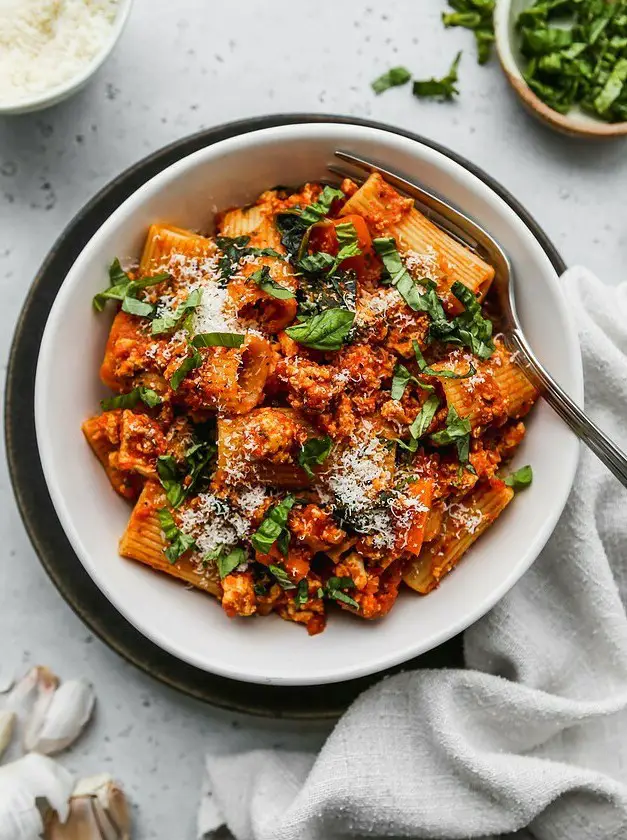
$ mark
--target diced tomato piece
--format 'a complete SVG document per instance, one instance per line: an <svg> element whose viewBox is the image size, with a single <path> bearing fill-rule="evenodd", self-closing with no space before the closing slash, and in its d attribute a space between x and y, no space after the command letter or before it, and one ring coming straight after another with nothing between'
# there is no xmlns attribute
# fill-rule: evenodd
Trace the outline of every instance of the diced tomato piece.
<svg viewBox="0 0 627 840"><path fill-rule="evenodd" d="M335 256L339 250L339 245L335 229L341 224L352 223L356 231L358 244L361 251L361 255L344 260L341 264L341 269L354 271L359 278L363 277L365 269L365 262L364 255L372 251L372 241L366 223L360 215L348 215L341 218L326 221L318 224L312 228L309 243L309 252L313 253L321 251Z"/></svg>

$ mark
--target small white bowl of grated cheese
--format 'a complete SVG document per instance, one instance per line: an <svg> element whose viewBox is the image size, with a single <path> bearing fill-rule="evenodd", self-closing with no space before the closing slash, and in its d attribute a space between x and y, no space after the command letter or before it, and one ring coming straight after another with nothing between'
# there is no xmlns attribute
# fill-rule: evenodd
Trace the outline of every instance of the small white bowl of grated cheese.
<svg viewBox="0 0 627 840"><path fill-rule="evenodd" d="M128 17L132 0L0 0L0 115L26 113L46 108L67 98L82 88L96 72L111 52L120 35Z"/></svg>

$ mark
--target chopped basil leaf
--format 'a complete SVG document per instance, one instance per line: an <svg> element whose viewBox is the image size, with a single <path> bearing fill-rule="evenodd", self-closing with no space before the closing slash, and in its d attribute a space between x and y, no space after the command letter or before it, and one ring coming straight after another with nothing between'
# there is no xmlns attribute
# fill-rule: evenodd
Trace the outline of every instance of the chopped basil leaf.
<svg viewBox="0 0 627 840"><path fill-rule="evenodd" d="M329 214L333 201L344 198L344 193L339 189L328 186L325 186L322 191L317 201L307 206L301 211L299 215L301 222L309 226L318 222Z"/></svg>
<svg viewBox="0 0 627 840"><path fill-rule="evenodd" d="M438 396L433 394L426 400L421 409L409 428L411 436L414 441L418 441L426 432L431 424L440 404L440 400Z"/></svg>
<svg viewBox="0 0 627 840"><path fill-rule="evenodd" d="M122 304L122 311L134 315L144 317L151 317L155 311L155 306L127 295L124 298Z"/></svg>
<svg viewBox="0 0 627 840"><path fill-rule="evenodd" d="M202 440L195 443L186 450L185 457L189 480L186 484L185 489L185 495L188 496L194 492L200 480L203 476L205 469L217 452L217 447L214 441L208 440Z"/></svg>
<svg viewBox="0 0 627 840"><path fill-rule="evenodd" d="M304 606L307 602L309 598L309 591L308 582L306 578L304 578L299 581L297 588L297 591L294 599L297 605Z"/></svg>
<svg viewBox="0 0 627 840"><path fill-rule="evenodd" d="M264 266L249 277L254 282L266 293L278 299L284 300L295 298L294 292L288 288L277 283L271 276L268 266Z"/></svg>
<svg viewBox="0 0 627 840"><path fill-rule="evenodd" d="M241 258L247 255L247 251L246 247L251 238L247 236L231 237L220 236L216 238L216 245L221 253L218 263L218 267L220 278L219 283L224 286L228 281L234 272Z"/></svg>
<svg viewBox="0 0 627 840"><path fill-rule="evenodd" d="M179 479L179 472L177 464L174 458L170 455L160 456L157 460L157 470L161 484L166 492L166 497L172 508L178 507L185 497L185 490Z"/></svg>
<svg viewBox="0 0 627 840"><path fill-rule="evenodd" d="M447 320L441 303L435 291L435 283L425 277L425 292L421 293L417 285L403 263L397 248L396 240L392 237L382 237L373 239L373 247L382 260L390 282L399 292L407 304L412 310L425 312L435 321Z"/></svg>
<svg viewBox="0 0 627 840"><path fill-rule="evenodd" d="M352 222L346 222L335 226L335 233L340 247L335 257L324 252L319 252L315 254L302 257L298 262L298 266L311 273L325 271L329 276L337 269L344 260L362 254L359 245L357 232Z"/></svg>
<svg viewBox="0 0 627 840"><path fill-rule="evenodd" d="M309 228L309 226L302 222L300 215L295 211L280 213L275 216L275 223L281 236L281 241L283 246L292 259L296 259L302 248L304 239Z"/></svg>
<svg viewBox="0 0 627 840"><path fill-rule="evenodd" d="M343 590L355 587L354 581L349 577L330 577L327 581L325 589L325 593L327 597L346 604L354 608L359 609L359 604Z"/></svg>
<svg viewBox="0 0 627 840"><path fill-rule="evenodd" d="M173 374L170 380L170 386L175 392L189 373L202 365L203 359L202 355L196 350L193 354L184 359L180 365Z"/></svg>
<svg viewBox="0 0 627 840"><path fill-rule="evenodd" d="M279 548L286 555L290 536L287 526L289 512L295 503L295 499L291 494L270 509L256 532L251 536L251 542L256 551L262 554L268 554L275 542L279 539Z"/></svg>
<svg viewBox="0 0 627 840"><path fill-rule="evenodd" d="M322 465L330 453L333 447L333 443L330 437L327 435L321 438L309 438L303 445L298 458L299 463L312 480L315 476L311 466L315 465Z"/></svg>
<svg viewBox="0 0 627 840"><path fill-rule="evenodd" d="M496 0L449 0L449 4L455 11L451 13L442 13L442 21L446 27L463 27L474 32L477 51L478 64L485 64L490 58L492 45L495 39L494 32L493 13Z"/></svg>
<svg viewBox="0 0 627 840"><path fill-rule="evenodd" d="M115 257L109 268L109 274L110 286L103 292L99 293L94 296L92 303L97 312L103 311L105 303L109 299L123 300L124 292L131 280L128 274L122 268L119 259Z"/></svg>
<svg viewBox="0 0 627 840"><path fill-rule="evenodd" d="M286 590L296 589L296 585L292 581L288 574L284 568L275 564L269 564L268 569L283 589Z"/></svg>
<svg viewBox="0 0 627 840"><path fill-rule="evenodd" d="M413 339L412 343L416 359L420 372L426 375L442 378L455 379L462 379L470 377L476 373L476 369L470 361L469 368L467 372L461 374L450 370L435 370L427 364L417 342Z"/></svg>
<svg viewBox="0 0 627 840"><path fill-rule="evenodd" d="M302 268L303 270L311 273L322 272L326 272L335 265L335 259L332 255L325 252L317 252L317 253L304 256L298 262L298 267Z"/></svg>
<svg viewBox="0 0 627 840"><path fill-rule="evenodd" d="M167 540L171 544L164 550L164 554L172 565L187 551L196 546L193 537L183 533L177 526L171 513L166 507L157 511L160 526Z"/></svg>
<svg viewBox="0 0 627 840"><path fill-rule="evenodd" d="M247 247L251 237L246 236L232 237L219 236L215 239L217 247L221 253L218 263L219 277L219 284L225 286L233 275L239 263L242 258L250 255L261 256L268 256L283 259L282 255L274 249L270 248L265 248Z"/></svg>
<svg viewBox="0 0 627 840"><path fill-rule="evenodd" d="M107 411L117 409L131 409L135 407L140 400L151 408L161 404L163 400L155 391L143 386L135 387L130 393L118 395L101 401L101 407L103 411Z"/></svg>
<svg viewBox="0 0 627 840"><path fill-rule="evenodd" d="M155 307L147 303L137 300L137 292L155 284L163 282L171 277L168 273L162 273L137 280L131 280L130 276L122 269L119 261L116 257L109 269L110 286L102 292L94 296L92 303L97 312L102 312L107 300L116 300L122 302L122 309L130 314L149 317L154 313Z"/></svg>
<svg viewBox="0 0 627 840"><path fill-rule="evenodd" d="M394 369L391 392L391 396L392 400L400 400L403 396L407 385L413 378L408 369L399 362Z"/></svg>
<svg viewBox="0 0 627 840"><path fill-rule="evenodd" d="M244 344L245 336L241 334L229 333L205 333L196 335L192 340L191 344L196 348L220 346L232 348L237 348Z"/></svg>
<svg viewBox="0 0 627 840"><path fill-rule="evenodd" d="M469 453L471 426L469 418L460 418L455 408L452 405L449 409L446 421L446 428L431 435L430 439L434 444L443 446L452 444L456 445L459 460L461 464L469 465ZM468 467L469 470L475 472L472 468Z"/></svg>
<svg viewBox="0 0 627 840"><path fill-rule="evenodd" d="M152 335L157 335L169 332L175 329L183 318L195 311L201 301L202 293L202 289L195 289L189 295L187 299L183 302L169 315L156 318L152 321L151 331Z"/></svg>
<svg viewBox="0 0 627 840"><path fill-rule="evenodd" d="M353 325L355 313L341 308L334 308L304 319L299 323L286 329L286 333L295 341L309 348L327 351L339 350L345 341Z"/></svg>
<svg viewBox="0 0 627 840"><path fill-rule="evenodd" d="M373 81L371 86L376 94L380 94L393 87L405 85L410 80L411 74L404 66L398 66L392 68Z"/></svg>
<svg viewBox="0 0 627 840"><path fill-rule="evenodd" d="M436 97L442 100L452 100L459 92L455 85L458 80L457 70L461 57L461 52L459 52L453 62L447 75L440 79L432 78L428 80L414 80L412 87L413 95L420 98L431 97Z"/></svg>
<svg viewBox="0 0 627 840"><path fill-rule="evenodd" d="M532 467L529 465L525 465L504 479L506 485L511 486L516 492L527 487L532 483L533 477Z"/></svg>
<svg viewBox="0 0 627 840"><path fill-rule="evenodd" d="M215 561L220 579L224 579L228 575L232 573L239 565L246 562L247 558L245 550L241 547L230 548L227 546L222 546L207 553L203 557L203 562Z"/></svg>
<svg viewBox="0 0 627 840"><path fill-rule="evenodd" d="M473 354L484 360L490 358L495 349L492 337L493 326L491 321L483 316L479 302L473 292L457 280L451 287L451 291L464 307L465 311L453 320L454 329L461 343L469 347Z"/></svg>

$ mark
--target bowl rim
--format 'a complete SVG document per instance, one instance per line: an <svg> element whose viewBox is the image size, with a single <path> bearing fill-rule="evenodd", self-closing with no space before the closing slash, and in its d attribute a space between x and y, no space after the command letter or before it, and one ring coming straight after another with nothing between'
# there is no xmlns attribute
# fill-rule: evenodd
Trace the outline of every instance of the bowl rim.
<svg viewBox="0 0 627 840"><path fill-rule="evenodd" d="M518 561L498 586L440 630L422 638L419 644L354 665L331 668L323 675L275 675L271 677L241 669L238 663L227 666L211 665L175 644L160 629L141 627L135 615L120 604L102 576L98 576L81 544L82 540L56 481L51 465L52 439L48 439L42 381L46 378L45 372L53 357L48 344L52 342L56 324L61 320L66 299L70 296L73 283L68 284L66 279L80 276L83 261L87 262L94 244L116 224L119 217L131 213L151 195L159 193L185 169L193 167L207 157L219 156L228 147L246 146L270 135L288 137L304 130L311 136L323 134L326 130L353 129L371 134L388 133L395 137L395 133L361 124L315 123L295 123L249 132L198 150L167 167L129 196L111 215L88 241L75 261L59 290L51 310L43 335L38 359L35 389L35 419L41 462L49 493L62 526L81 563L113 606L146 637L176 657L206 671L242 681L256 683L263 682L278 685L307 685L337 682L378 672L433 648L460 632L487 612L511 587L534 561L551 534L569 495L578 459L578 447L574 444L564 454L566 463L561 494L552 507L552 514L527 544ZM581 404L583 393L583 379L578 337L556 274L552 281L565 317L566 341L576 351L573 363L573 397ZM421 144L445 159L445 165L456 167L474 180L478 177L462 164L426 144ZM487 183L478 178L482 187L497 197L511 211L511 206Z"/></svg>
<svg viewBox="0 0 627 840"><path fill-rule="evenodd" d="M111 29L108 39L99 52L74 76L59 85L37 94L30 98L9 104L3 104L0 100L0 116L18 115L38 111L62 101L82 88L98 70L110 55L118 41L127 22L134 0L118 0L119 5Z"/></svg>
<svg viewBox="0 0 627 840"><path fill-rule="evenodd" d="M617 138L627 135L627 121L608 123L590 116L581 116L574 112L562 114L553 109L540 99L526 82L514 54L510 36L510 24L512 0L496 0L494 15L495 45L500 64L509 82L527 108L536 116L557 130L572 136L605 139Z"/></svg>

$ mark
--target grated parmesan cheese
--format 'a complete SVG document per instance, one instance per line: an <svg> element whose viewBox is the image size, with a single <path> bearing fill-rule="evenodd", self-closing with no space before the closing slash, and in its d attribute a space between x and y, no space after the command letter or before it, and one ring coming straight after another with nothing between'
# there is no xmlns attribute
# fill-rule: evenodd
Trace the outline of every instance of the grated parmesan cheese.
<svg viewBox="0 0 627 840"><path fill-rule="evenodd" d="M211 493L202 493L198 497L198 507L190 508L180 513L180 527L182 531L195 539L198 551L202 556L221 547L233 547L244 537L248 535L250 528L248 520L238 513L230 509L224 501Z"/></svg>
<svg viewBox="0 0 627 840"><path fill-rule="evenodd" d="M404 262L407 269L415 280L428 279L436 279L441 273L438 263L437 253L432 246L426 246L425 251L420 253L409 249L404 255Z"/></svg>
<svg viewBox="0 0 627 840"><path fill-rule="evenodd" d="M5 105L13 105L66 83L74 77L101 52L111 37L113 23L118 9L118 0L0 0L0 102Z"/></svg>

